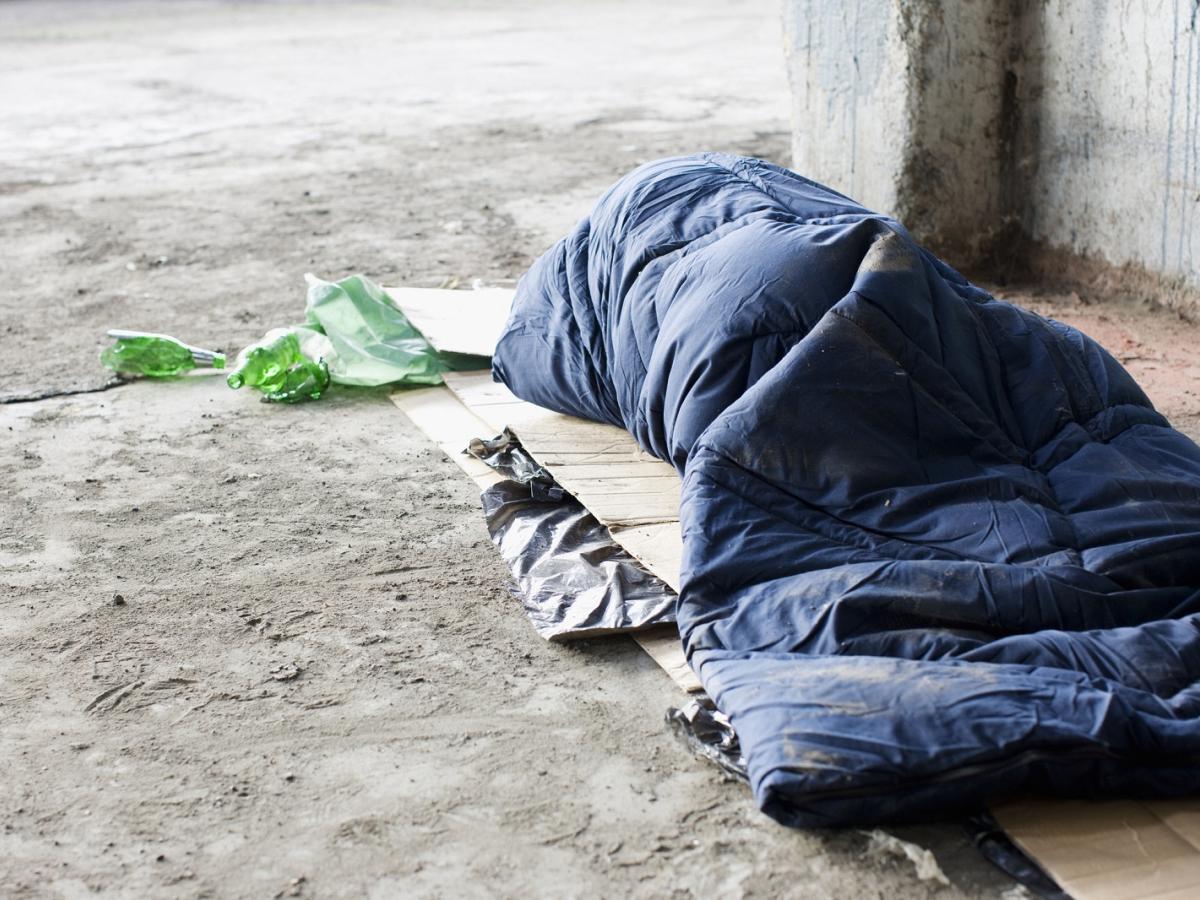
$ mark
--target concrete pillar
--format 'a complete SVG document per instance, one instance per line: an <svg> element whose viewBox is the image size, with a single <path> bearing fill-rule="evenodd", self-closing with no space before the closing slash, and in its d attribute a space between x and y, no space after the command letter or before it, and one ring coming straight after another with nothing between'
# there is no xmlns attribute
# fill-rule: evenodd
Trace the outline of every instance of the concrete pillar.
<svg viewBox="0 0 1200 900"><path fill-rule="evenodd" d="M950 255L973 256L1007 220L1012 199L1006 191L1007 161L1011 157L1013 78L1009 73L1010 0L844 0L785 0L785 40L793 97L793 159L795 169L907 224L925 242Z"/></svg>

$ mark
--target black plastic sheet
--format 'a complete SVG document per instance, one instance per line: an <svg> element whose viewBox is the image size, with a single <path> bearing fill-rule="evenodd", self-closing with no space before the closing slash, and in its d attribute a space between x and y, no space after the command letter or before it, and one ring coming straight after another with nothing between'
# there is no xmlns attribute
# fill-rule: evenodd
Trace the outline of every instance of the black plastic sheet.
<svg viewBox="0 0 1200 900"><path fill-rule="evenodd" d="M663 582L648 572L613 540L608 530L529 456L514 435L507 431L490 441L474 440L467 450L507 478L482 492L481 499L490 536L515 577L518 595L537 632L545 639L559 641L639 630L652 625L675 622L676 594Z"/></svg>

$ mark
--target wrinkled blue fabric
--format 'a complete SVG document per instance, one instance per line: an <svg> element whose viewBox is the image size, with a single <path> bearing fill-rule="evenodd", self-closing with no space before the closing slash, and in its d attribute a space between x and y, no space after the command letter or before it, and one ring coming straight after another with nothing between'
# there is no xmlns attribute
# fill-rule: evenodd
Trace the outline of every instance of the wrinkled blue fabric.
<svg viewBox="0 0 1200 900"><path fill-rule="evenodd" d="M815 183L763 161L708 154L649 163L617 183L578 226L524 275L494 359L494 375L522 398L560 411L626 427L643 448L674 464L684 480L680 512L684 544L678 619L689 662L739 735L757 800L769 815L794 825L858 824L948 814L1024 787L1073 795L1173 795L1200 789L1200 448L1168 425L1121 365L1093 341L1072 328L992 298L915 243L901 225Z"/></svg>

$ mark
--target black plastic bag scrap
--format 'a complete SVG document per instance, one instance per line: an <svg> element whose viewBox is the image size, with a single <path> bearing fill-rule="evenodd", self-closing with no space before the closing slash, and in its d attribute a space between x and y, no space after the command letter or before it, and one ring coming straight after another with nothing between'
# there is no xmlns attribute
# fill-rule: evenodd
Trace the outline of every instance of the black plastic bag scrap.
<svg viewBox="0 0 1200 900"><path fill-rule="evenodd" d="M610 532L525 451L517 438L507 430L492 440L473 440L466 451L507 478L483 491L481 499L490 536L515 577L517 594L536 630L544 639L559 641L640 630L649 626L674 622L676 595L666 584L648 572L611 538Z"/></svg>
<svg viewBox="0 0 1200 900"><path fill-rule="evenodd" d="M472 439L465 452L479 460L509 479L529 486L532 496L542 496L545 500L560 501L566 494L549 473L528 454L518 438L506 427L501 434L489 440L477 438Z"/></svg>
<svg viewBox="0 0 1200 900"><path fill-rule="evenodd" d="M728 718L718 710L712 700L705 694L699 694L682 708L669 708L666 715L666 722L695 755L716 764L730 778L745 783L749 781L745 762L738 739Z"/></svg>

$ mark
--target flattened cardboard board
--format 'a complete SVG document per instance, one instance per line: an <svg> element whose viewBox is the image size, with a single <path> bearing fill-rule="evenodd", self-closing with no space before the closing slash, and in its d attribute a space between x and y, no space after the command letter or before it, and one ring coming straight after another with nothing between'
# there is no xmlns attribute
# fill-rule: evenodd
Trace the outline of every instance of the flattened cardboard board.
<svg viewBox="0 0 1200 900"><path fill-rule="evenodd" d="M506 322L514 293L512 288L487 288L476 290L454 290L400 287L385 287L387 292L409 320L438 351L491 357Z"/></svg>
<svg viewBox="0 0 1200 900"><path fill-rule="evenodd" d="M1035 799L1024 799L993 806L992 813L1008 835L1076 900L1191 900L1200 896L1200 803L1193 799L1142 802L1134 801L1093 802Z"/></svg>
<svg viewBox="0 0 1200 900"><path fill-rule="evenodd" d="M509 426L533 457L548 470L563 487L579 499L599 521L615 531L623 527L677 521L681 481L673 467L642 451L625 429L557 413L517 399L505 386L492 382L490 372L446 373L445 382L474 414L491 425L495 434Z"/></svg>

